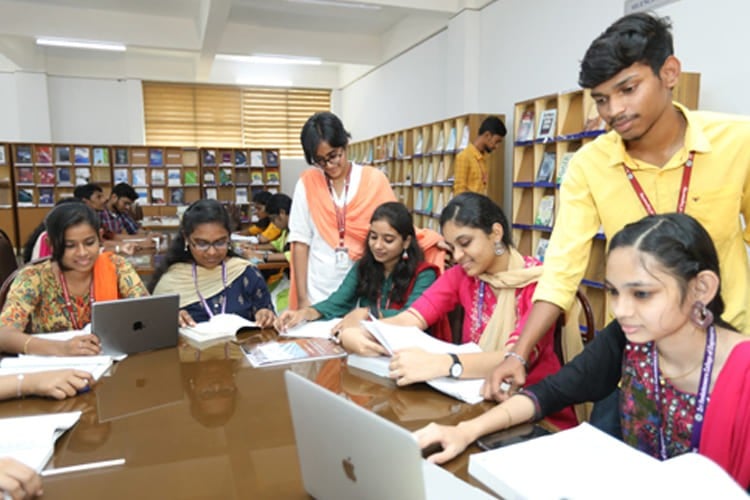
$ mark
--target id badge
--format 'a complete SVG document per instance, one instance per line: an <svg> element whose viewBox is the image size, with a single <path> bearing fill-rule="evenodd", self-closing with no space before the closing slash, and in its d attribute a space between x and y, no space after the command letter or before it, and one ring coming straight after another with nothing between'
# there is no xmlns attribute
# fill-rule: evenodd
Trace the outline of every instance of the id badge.
<svg viewBox="0 0 750 500"><path fill-rule="evenodd" d="M338 247L335 251L335 261L337 269L347 269L349 266L348 252L347 248L343 247Z"/></svg>

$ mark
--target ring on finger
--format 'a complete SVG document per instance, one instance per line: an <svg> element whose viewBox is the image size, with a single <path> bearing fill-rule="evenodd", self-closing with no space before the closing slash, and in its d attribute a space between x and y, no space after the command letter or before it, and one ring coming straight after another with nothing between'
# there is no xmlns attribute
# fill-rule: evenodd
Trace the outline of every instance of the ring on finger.
<svg viewBox="0 0 750 500"><path fill-rule="evenodd" d="M500 384L499 389L499 391L504 393L509 391L511 387L511 384L506 381L504 381Z"/></svg>

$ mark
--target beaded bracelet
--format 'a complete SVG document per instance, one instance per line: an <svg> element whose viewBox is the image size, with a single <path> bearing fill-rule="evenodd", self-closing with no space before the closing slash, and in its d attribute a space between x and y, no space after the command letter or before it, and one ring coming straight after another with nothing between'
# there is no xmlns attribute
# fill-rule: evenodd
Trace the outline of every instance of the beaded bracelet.
<svg viewBox="0 0 750 500"><path fill-rule="evenodd" d="M504 354L504 359L507 359L508 357L512 357L516 359L522 364L524 368L527 368L527 361L520 355L513 351L509 351Z"/></svg>

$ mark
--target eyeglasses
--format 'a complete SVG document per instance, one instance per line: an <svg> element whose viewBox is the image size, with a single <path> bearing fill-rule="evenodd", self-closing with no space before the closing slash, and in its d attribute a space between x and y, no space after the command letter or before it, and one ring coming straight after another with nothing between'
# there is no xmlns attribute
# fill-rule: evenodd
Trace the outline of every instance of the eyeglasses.
<svg viewBox="0 0 750 500"><path fill-rule="evenodd" d="M324 168L328 165L338 165L344 153L344 148L339 148L338 150L331 153L325 158L319 158L315 159L315 164L320 167Z"/></svg>
<svg viewBox="0 0 750 500"><path fill-rule="evenodd" d="M218 251L222 251L227 249L230 244L230 240L226 239L223 239L212 242L208 242L203 240L194 241L189 239L189 244L194 248L200 251L204 252L208 251L212 247Z"/></svg>

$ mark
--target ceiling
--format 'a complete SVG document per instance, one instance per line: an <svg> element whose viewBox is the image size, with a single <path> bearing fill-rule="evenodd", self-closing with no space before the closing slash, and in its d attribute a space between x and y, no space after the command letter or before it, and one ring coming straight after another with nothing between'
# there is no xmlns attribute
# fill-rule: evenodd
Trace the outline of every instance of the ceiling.
<svg viewBox="0 0 750 500"><path fill-rule="evenodd" d="M51 75L102 78L135 79L338 88L443 29L451 19L465 9L479 9L494 0L0 0L0 72L22 71L43 72ZM91 41L124 43L128 49L124 52L108 52L80 49L38 46L35 39L39 36ZM275 64L217 59L217 54L244 55L256 54L320 58L321 65Z"/></svg>

